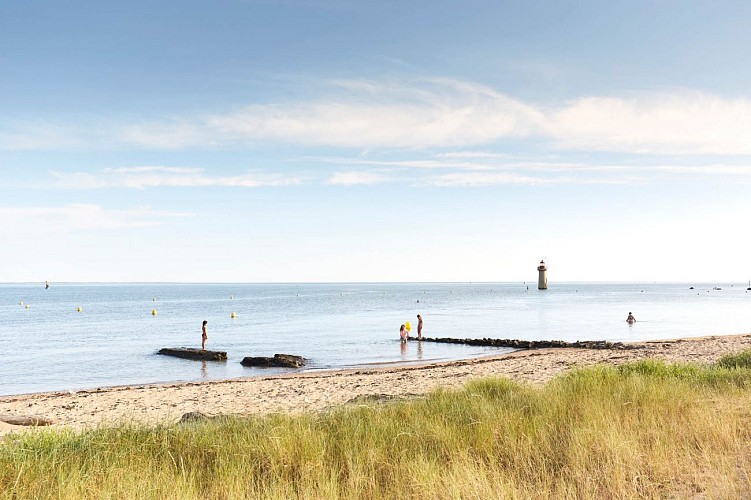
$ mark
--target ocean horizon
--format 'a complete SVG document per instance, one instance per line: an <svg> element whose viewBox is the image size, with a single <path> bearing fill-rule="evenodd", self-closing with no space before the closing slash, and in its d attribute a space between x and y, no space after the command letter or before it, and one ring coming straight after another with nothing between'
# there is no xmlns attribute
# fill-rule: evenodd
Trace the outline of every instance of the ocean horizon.
<svg viewBox="0 0 751 500"><path fill-rule="evenodd" d="M0 343L5 354L0 373L0 395L154 383L189 382L269 375L301 370L246 368L239 364L244 356L270 356L276 353L298 354L310 360L304 370L338 369L457 360L510 352L510 349L426 343L399 343L399 326L409 321L416 335L416 313L425 319L425 337L494 338L577 341L582 340L638 341L751 332L751 295L745 283L710 283L570 282L550 283L547 290L537 290L537 281L519 282L221 283L51 283L48 290L39 282L0 284L0 311L8 328ZM228 351L227 362L199 362L156 355L160 347L200 347L202 320L209 321L207 349ZM638 322L629 326L624 318L632 310Z"/></svg>

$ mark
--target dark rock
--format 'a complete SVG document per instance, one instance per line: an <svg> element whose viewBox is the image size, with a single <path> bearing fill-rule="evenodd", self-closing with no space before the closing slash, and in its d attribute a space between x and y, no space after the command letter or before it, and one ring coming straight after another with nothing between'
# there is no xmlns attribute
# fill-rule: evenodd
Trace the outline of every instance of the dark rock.
<svg viewBox="0 0 751 500"><path fill-rule="evenodd" d="M361 394L354 397L347 401L347 403L358 404L383 403L392 401L398 398L397 396L390 394Z"/></svg>
<svg viewBox="0 0 751 500"><path fill-rule="evenodd" d="M0 415L0 421L11 425L22 426L46 426L55 424L54 420L45 417L34 415Z"/></svg>
<svg viewBox="0 0 751 500"><path fill-rule="evenodd" d="M306 362L306 359L300 356L284 354L276 354L272 357L245 357L241 362L242 366L259 367L279 367L298 368L304 366Z"/></svg>
<svg viewBox="0 0 751 500"><path fill-rule="evenodd" d="M213 418L203 413L198 411L193 411L195 412L190 412L183 414L178 423L185 423L200 422L209 420Z"/></svg>
<svg viewBox="0 0 751 500"><path fill-rule="evenodd" d="M164 348L159 350L157 354L173 356L186 359L209 361L223 361L227 360L227 353L222 351L212 351L195 348L179 347L181 348Z"/></svg>

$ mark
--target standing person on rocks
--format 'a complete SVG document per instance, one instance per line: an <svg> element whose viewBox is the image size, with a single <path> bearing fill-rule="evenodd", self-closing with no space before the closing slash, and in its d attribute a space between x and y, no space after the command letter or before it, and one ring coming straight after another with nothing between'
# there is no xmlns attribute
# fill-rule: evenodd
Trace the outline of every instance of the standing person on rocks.
<svg viewBox="0 0 751 500"><path fill-rule="evenodd" d="M417 328L418 340L421 340L422 338L423 320L420 314L417 314L418 323Z"/></svg>
<svg viewBox="0 0 751 500"><path fill-rule="evenodd" d="M207 320L204 320L202 326L202 350L205 350L205 345L207 338Z"/></svg>

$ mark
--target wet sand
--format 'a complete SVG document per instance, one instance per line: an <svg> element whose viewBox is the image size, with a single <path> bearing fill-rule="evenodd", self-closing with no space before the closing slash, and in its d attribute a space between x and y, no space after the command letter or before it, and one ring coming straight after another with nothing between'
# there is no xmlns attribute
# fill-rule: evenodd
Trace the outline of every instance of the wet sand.
<svg viewBox="0 0 751 500"><path fill-rule="evenodd" d="M727 354L751 349L751 334L633 343L636 349L622 350L602 350L567 348L525 350L487 358L420 365L382 367L334 371L299 372L286 375L191 383L153 384L67 392L42 393L0 397L0 415L39 416L56 421L55 427L81 429L127 422L150 424L174 422L187 412L201 412L208 415L241 415L317 411L364 396L407 396L424 394L440 387L460 387L471 379L494 376L505 377L524 383L541 384L572 368L598 364L617 364L649 358L673 362L710 363ZM0 435L28 427L14 426L0 422Z"/></svg>

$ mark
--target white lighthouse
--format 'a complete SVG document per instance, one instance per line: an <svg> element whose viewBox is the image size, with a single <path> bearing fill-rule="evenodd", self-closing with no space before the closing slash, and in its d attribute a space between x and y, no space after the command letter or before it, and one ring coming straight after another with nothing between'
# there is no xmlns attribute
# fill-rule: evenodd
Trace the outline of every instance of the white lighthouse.
<svg viewBox="0 0 751 500"><path fill-rule="evenodd" d="M538 289L543 290L547 289L547 268L544 260L541 260L539 265L537 269L539 273L538 282Z"/></svg>

